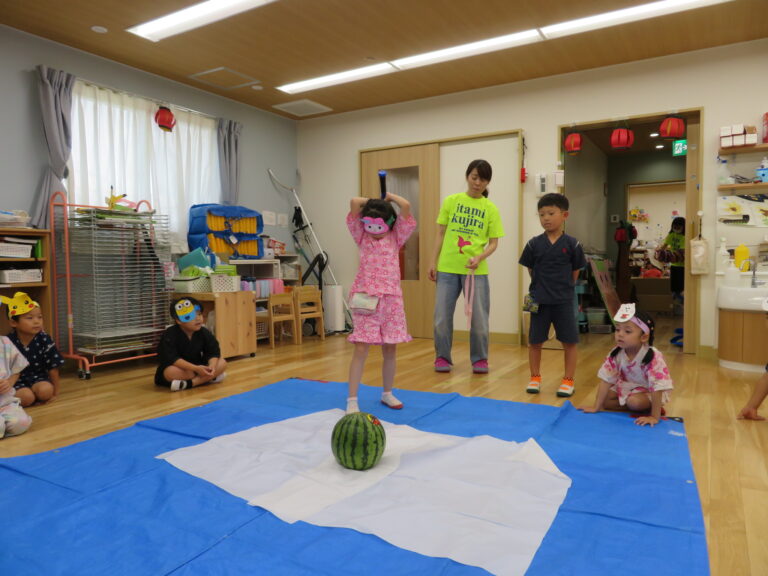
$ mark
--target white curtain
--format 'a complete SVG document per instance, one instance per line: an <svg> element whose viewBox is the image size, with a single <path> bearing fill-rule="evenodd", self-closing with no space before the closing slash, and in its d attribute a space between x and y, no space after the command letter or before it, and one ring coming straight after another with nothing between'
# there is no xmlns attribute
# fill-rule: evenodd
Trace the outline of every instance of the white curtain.
<svg viewBox="0 0 768 576"><path fill-rule="evenodd" d="M185 252L189 207L198 203L219 203L222 197L217 142L217 119L169 106L177 121L172 133L161 130L153 120L159 105L154 101L96 86L77 80L73 88L71 169L68 184L70 202L104 207L112 186L115 194L126 194L129 201L147 200L157 212L169 216L175 251Z"/></svg>

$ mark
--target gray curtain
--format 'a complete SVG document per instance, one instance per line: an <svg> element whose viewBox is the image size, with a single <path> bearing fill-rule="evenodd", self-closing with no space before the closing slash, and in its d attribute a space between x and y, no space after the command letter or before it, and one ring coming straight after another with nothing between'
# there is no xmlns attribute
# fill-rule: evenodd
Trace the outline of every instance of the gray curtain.
<svg viewBox="0 0 768 576"><path fill-rule="evenodd" d="M231 120L218 118L218 145L220 165L220 173L222 193L222 203L228 205L237 205L239 194L240 166L240 151L239 142L242 124Z"/></svg>
<svg viewBox="0 0 768 576"><path fill-rule="evenodd" d="M39 90L43 128L49 154L49 165L46 167L31 218L32 225L41 228L49 228L49 201L54 192L66 190L62 181L67 175L67 164L71 151L71 124L72 88L76 77L68 73L56 70L41 65L37 67L39 83Z"/></svg>

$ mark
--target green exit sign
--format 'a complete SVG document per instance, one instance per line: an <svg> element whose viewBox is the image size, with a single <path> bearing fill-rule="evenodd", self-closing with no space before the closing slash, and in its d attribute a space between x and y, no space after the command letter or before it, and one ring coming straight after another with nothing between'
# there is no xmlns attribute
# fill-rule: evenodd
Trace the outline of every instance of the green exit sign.
<svg viewBox="0 0 768 576"><path fill-rule="evenodd" d="M685 156L687 153L687 140L683 139L681 140L677 140L673 141L673 146L672 148L673 156Z"/></svg>

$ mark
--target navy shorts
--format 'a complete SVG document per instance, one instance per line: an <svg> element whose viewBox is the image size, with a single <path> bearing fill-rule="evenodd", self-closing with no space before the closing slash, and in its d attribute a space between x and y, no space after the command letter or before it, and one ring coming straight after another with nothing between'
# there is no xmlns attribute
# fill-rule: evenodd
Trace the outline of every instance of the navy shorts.
<svg viewBox="0 0 768 576"><path fill-rule="evenodd" d="M541 344L548 340L550 326L554 325L557 340L566 344L576 344L579 340L578 326L573 302L556 304L540 304L538 312L530 315L529 344Z"/></svg>

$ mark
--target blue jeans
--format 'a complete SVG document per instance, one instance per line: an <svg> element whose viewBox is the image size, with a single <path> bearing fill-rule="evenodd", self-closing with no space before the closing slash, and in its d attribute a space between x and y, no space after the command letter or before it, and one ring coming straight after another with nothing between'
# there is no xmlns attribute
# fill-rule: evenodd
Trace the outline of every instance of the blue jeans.
<svg viewBox="0 0 768 576"><path fill-rule="evenodd" d="M441 357L452 363L451 353L453 334L453 319L457 300L462 292L467 276L458 274L438 272L436 282L436 294L434 318L434 338L436 357ZM470 359L472 363L482 360L487 360L488 354L490 296L488 275L475 275L475 281L473 305L470 333Z"/></svg>

